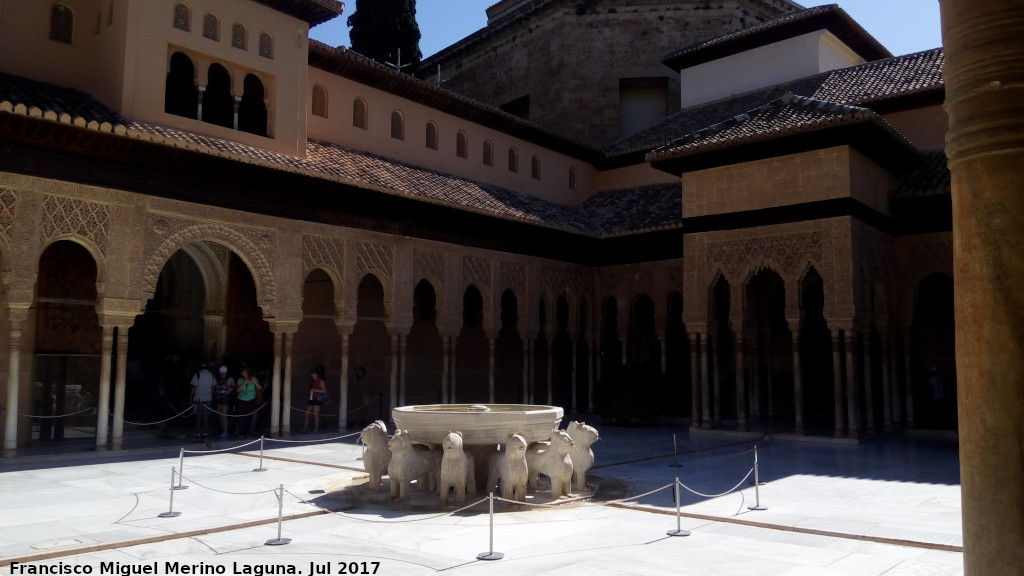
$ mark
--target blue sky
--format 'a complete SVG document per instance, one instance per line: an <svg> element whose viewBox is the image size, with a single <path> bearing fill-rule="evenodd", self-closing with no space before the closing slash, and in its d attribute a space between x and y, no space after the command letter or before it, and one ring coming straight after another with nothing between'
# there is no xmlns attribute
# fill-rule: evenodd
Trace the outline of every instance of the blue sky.
<svg viewBox="0 0 1024 576"><path fill-rule="evenodd" d="M941 46L939 0L796 0L805 7L837 3L871 34L896 56ZM498 0L418 0L417 5L417 19L422 35L420 46L424 58L486 26L486 8ZM345 20L355 8L355 0L348 0L345 15L312 29L310 36L333 46L350 46Z"/></svg>

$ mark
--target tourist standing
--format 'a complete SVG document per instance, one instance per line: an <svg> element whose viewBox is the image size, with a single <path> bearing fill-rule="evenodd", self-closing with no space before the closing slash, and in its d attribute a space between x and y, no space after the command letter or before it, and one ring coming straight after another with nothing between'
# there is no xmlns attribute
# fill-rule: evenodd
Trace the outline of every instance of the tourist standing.
<svg viewBox="0 0 1024 576"><path fill-rule="evenodd" d="M241 369L241 377L237 380L236 391L238 405L237 410L239 420L237 425L239 434L243 439L254 434L255 424L259 407L259 401L262 391L262 386L253 374L252 369L244 365Z"/></svg>
<svg viewBox="0 0 1024 576"><path fill-rule="evenodd" d="M216 382L213 393L215 409L218 415L221 429L220 438L226 438L228 435L228 419L232 404L231 399L234 393L235 387L234 383L228 375L228 366L222 365L219 370L219 376Z"/></svg>
<svg viewBox="0 0 1024 576"><path fill-rule="evenodd" d="M303 432L307 432L309 423L310 415L312 415L314 421L313 432L317 432L319 427L319 418L321 407L323 404L323 397L327 392L325 376L325 370L323 366L318 366L310 371L310 376L311 380L307 397L306 412L305 410Z"/></svg>
<svg viewBox="0 0 1024 576"><path fill-rule="evenodd" d="M213 390L217 380L209 370L208 363L204 361L201 365L199 371L192 377L191 386L190 401L194 403L197 427L197 439L204 439L208 437L209 415L211 407Z"/></svg>

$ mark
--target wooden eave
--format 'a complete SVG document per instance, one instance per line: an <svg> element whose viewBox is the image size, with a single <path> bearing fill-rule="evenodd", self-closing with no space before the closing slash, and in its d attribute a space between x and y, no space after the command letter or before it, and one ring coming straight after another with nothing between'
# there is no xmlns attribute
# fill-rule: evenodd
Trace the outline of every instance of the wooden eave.
<svg viewBox="0 0 1024 576"><path fill-rule="evenodd" d="M337 0L255 0L255 1L278 11L306 22L312 27L332 19L342 14L345 8L345 3Z"/></svg>

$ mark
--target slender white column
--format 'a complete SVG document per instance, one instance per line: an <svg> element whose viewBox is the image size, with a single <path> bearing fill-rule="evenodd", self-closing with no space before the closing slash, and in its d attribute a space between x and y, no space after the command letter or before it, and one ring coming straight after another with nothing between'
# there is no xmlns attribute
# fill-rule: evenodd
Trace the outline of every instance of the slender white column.
<svg viewBox="0 0 1024 576"><path fill-rule="evenodd" d="M496 400L495 399L495 338L488 338L489 351L488 374L488 391L489 403L494 404Z"/></svg>
<svg viewBox="0 0 1024 576"><path fill-rule="evenodd" d="M700 336L702 347L700 354L701 384L702 390L702 408L703 416L701 422L701 426L706 429L711 427L711 411L710 402L711 380L709 372L709 364L710 344L708 332L702 332Z"/></svg>
<svg viewBox="0 0 1024 576"><path fill-rule="evenodd" d="M860 434L859 401L859 384L856 377L855 370L855 362L854 347L856 343L856 333L852 330L845 331L846 359L847 363L846 367L847 381L847 403L848 417L847 428L849 437L856 437Z"/></svg>
<svg viewBox="0 0 1024 576"><path fill-rule="evenodd" d="M893 427L893 404L894 396L891 384L891 357L889 348L890 344L890 339L887 329L880 330L881 344L882 381L883 409L883 427L884 431L891 431Z"/></svg>
<svg viewBox="0 0 1024 576"><path fill-rule="evenodd" d="M736 336L736 400L737 422L738 430L742 432L747 431L748 427L746 411L746 394L745 379L744 350L743 331L737 331Z"/></svg>
<svg viewBox="0 0 1024 576"><path fill-rule="evenodd" d="M399 396L398 405L403 406L407 405L406 398L407 393L406 378L406 358L407 336L399 334L398 338L399 338Z"/></svg>
<svg viewBox="0 0 1024 576"><path fill-rule="evenodd" d="M700 389L701 385L700 376L700 332L689 332L691 363L690 371L691 373L691 427L700 427L701 419L700 403L701 399Z"/></svg>
<svg viewBox="0 0 1024 576"><path fill-rule="evenodd" d="M450 351L452 338L448 336L442 336L442 363L441 402L444 404L450 403L450 390L451 358Z"/></svg>
<svg viewBox="0 0 1024 576"><path fill-rule="evenodd" d="M864 390L865 404L865 430L869 432L873 432L875 428L873 393L873 380L871 366L872 359L870 341L870 330L863 335L863 344L862 355L863 359L862 368L862 378Z"/></svg>
<svg viewBox="0 0 1024 576"><path fill-rule="evenodd" d="M115 376L114 405L113 423L112 446L115 450L123 448L124 440L124 420L126 385L127 360L129 337L129 328L125 326L119 326L117 330L117 351L116 364L114 368Z"/></svg>
<svg viewBox="0 0 1024 576"><path fill-rule="evenodd" d="M572 412L576 412L577 408L577 343L574 339L571 343L571 395L572 395L570 404Z"/></svg>
<svg viewBox="0 0 1024 576"><path fill-rule="evenodd" d="M283 333L279 332L274 332L274 356L272 377L271 412L270 436L280 436L281 426L281 377L282 355L282 345Z"/></svg>
<svg viewBox="0 0 1024 576"><path fill-rule="evenodd" d="M398 394L398 348L400 336L397 334L391 334L391 341L390 351L391 361L390 377L389 400L389 408L393 409L397 406Z"/></svg>
<svg viewBox="0 0 1024 576"><path fill-rule="evenodd" d="M340 333L341 349L340 358L341 362L340 373L339 408L339 420L338 429L340 433L347 429L348 419L348 408L349 404L348 400L349 360L349 334L345 333Z"/></svg>
<svg viewBox="0 0 1024 576"><path fill-rule="evenodd" d="M112 359L114 336L114 326L104 326L102 330L101 351L101 368L98 395L96 434L96 450L108 450L109 425L110 385L112 370ZM17 393L17 386L11 386L9 382L18 382L9 376L8 390L14 389ZM12 365L16 363L16 357L12 351L11 355ZM16 418L8 418L7 423L16 422ZM14 338L12 333L12 344Z"/></svg>
<svg viewBox="0 0 1024 576"><path fill-rule="evenodd" d="M282 336L282 356L284 367L282 398L282 414L281 431L283 435L289 435L292 416L291 402L292 398L292 362L293 354L292 349L293 337L293 333L285 332Z"/></svg>
<svg viewBox="0 0 1024 576"><path fill-rule="evenodd" d="M911 351L911 337L909 332L905 336L904 341L905 345L904 348L905 355L904 359L905 377L906 410L907 428L914 428L915 418L914 412L913 385L913 367Z"/></svg>
<svg viewBox="0 0 1024 576"><path fill-rule="evenodd" d="M450 403L457 403L457 370L458 366L457 357L457 337L453 335L450 339L451 345L451 365L449 397Z"/></svg>
<svg viewBox="0 0 1024 576"><path fill-rule="evenodd" d="M553 402L553 334L546 337L547 367L547 397L546 404L550 406Z"/></svg>
<svg viewBox="0 0 1024 576"><path fill-rule="evenodd" d="M841 330L837 328L831 328L833 361L834 395L834 405L835 437L842 437L845 433L845 415L843 401L843 378L841 358L841 347L842 341L841 334Z"/></svg>
<svg viewBox="0 0 1024 576"><path fill-rule="evenodd" d="M594 413L593 397L593 393L595 381L595 362L597 362L597 354L595 354L597 343L591 340L587 342L587 362L588 376L587 399L587 413Z"/></svg>
<svg viewBox="0 0 1024 576"><path fill-rule="evenodd" d="M525 405L530 403L529 394L530 353L529 355L531 339L523 339L523 361L522 384L522 401Z"/></svg>
<svg viewBox="0 0 1024 576"><path fill-rule="evenodd" d="M792 333L793 358L794 398L794 408L795 412L794 425L794 433L798 435L804 435L803 404L802 372L800 350L799 322L790 324L798 327Z"/></svg>

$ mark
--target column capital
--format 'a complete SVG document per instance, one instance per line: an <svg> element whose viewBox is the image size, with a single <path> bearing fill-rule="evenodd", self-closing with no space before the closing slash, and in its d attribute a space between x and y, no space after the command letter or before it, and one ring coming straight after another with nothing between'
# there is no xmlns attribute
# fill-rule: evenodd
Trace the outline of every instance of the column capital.
<svg viewBox="0 0 1024 576"><path fill-rule="evenodd" d="M298 330L299 321L271 319L266 319L271 332L276 335L283 334L287 334L294 335Z"/></svg>

